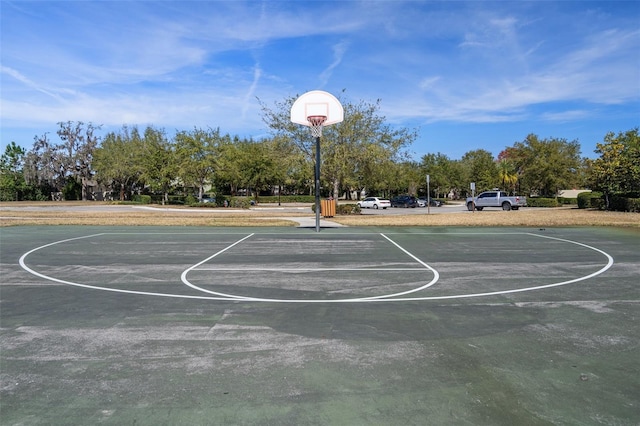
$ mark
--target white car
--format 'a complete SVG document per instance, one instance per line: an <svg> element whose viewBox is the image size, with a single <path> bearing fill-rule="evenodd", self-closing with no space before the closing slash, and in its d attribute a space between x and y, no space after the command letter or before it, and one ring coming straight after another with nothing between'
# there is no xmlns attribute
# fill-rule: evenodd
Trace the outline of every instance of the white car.
<svg viewBox="0 0 640 426"><path fill-rule="evenodd" d="M391 206L391 204L389 200L376 197L368 197L363 200L357 203L360 208L371 208L378 209L380 208L385 209Z"/></svg>

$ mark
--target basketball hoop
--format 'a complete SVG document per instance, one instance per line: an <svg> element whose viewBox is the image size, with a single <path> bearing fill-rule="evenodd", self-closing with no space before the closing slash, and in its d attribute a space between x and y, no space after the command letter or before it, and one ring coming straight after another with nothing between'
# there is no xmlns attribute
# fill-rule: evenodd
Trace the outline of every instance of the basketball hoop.
<svg viewBox="0 0 640 426"><path fill-rule="evenodd" d="M327 119L327 116L316 115L308 116L307 119L310 124L312 135L317 138L322 136L322 129L323 125Z"/></svg>
<svg viewBox="0 0 640 426"><path fill-rule="evenodd" d="M320 153L320 141L323 126L328 126L337 123L342 122L344 118L344 111L342 106L337 98L329 93L323 91L315 90L306 93L300 96L293 104L291 108L291 122L310 127L312 134L315 138L315 203L316 225L316 232L320 232L320 162L321 158Z"/></svg>

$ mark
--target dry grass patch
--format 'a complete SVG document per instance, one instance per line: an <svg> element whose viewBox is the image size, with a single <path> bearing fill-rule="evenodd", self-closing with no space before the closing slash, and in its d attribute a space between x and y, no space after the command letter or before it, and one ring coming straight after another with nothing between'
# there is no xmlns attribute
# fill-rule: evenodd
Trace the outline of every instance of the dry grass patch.
<svg viewBox="0 0 640 426"><path fill-rule="evenodd" d="M57 212L50 211L36 212L0 211L0 226L58 225L84 225L117 226L198 226L239 227L270 226L297 226L296 222L278 218L258 217L254 214L211 214L175 212L78 212L63 211Z"/></svg>
<svg viewBox="0 0 640 426"><path fill-rule="evenodd" d="M340 216L333 219L337 223L349 226L511 226L536 227L587 226L607 226L640 227L640 215L636 213L608 212L568 208L549 209L545 208L514 211L504 211L500 210L476 212L441 213L428 215L374 215Z"/></svg>

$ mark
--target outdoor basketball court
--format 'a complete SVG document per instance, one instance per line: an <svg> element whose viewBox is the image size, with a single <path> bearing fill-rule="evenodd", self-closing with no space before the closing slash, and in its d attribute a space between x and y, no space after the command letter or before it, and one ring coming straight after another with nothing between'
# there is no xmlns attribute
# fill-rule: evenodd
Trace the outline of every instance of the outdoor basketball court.
<svg viewBox="0 0 640 426"><path fill-rule="evenodd" d="M640 420L639 304L640 232L636 229L580 228L537 229L461 228L328 228L317 231L301 228L81 227L13 227L0 229L1 284L1 424L346 424L638 424Z"/></svg>

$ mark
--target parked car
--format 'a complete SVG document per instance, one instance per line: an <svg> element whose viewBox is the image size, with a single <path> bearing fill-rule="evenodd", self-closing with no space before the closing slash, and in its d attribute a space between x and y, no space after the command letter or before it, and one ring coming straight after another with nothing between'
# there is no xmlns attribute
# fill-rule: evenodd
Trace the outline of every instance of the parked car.
<svg viewBox="0 0 640 426"><path fill-rule="evenodd" d="M368 197L363 200L357 203L360 208L371 208L378 209L380 208L385 209L391 206L391 204L389 200L376 197Z"/></svg>
<svg viewBox="0 0 640 426"><path fill-rule="evenodd" d="M468 210L473 211L475 209L479 211L483 210L484 207L501 207L504 211L517 210L521 207L526 207L526 197L522 196L509 196L506 192L495 189L494 190L482 192L475 199L472 197L467 198L466 203Z"/></svg>
<svg viewBox="0 0 640 426"><path fill-rule="evenodd" d="M415 208L417 205L417 200L415 197L407 195L403 195L395 197L391 200L391 207L399 207L410 208L408 207Z"/></svg>
<svg viewBox="0 0 640 426"><path fill-rule="evenodd" d="M418 207L427 207L427 200L425 197L421 197L417 199L418 205ZM442 202L438 200L435 200L430 198L429 201L429 205L432 207L438 207L442 206Z"/></svg>

